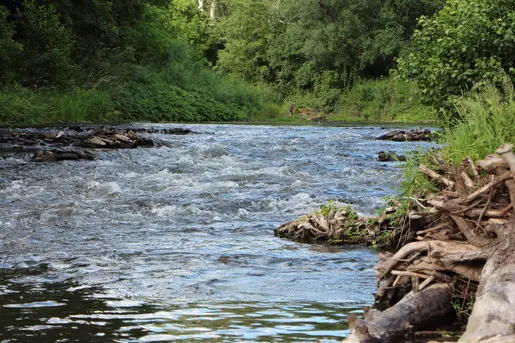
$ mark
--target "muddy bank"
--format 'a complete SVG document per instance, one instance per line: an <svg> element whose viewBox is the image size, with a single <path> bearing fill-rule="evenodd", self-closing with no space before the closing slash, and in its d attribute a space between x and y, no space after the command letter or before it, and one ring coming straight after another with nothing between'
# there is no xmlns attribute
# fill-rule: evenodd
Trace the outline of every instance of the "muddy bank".
<svg viewBox="0 0 515 343"><path fill-rule="evenodd" d="M66 127L33 129L0 129L0 151L9 152L33 153L33 160L37 162L51 162L63 160L93 160L99 158L99 152L104 149L130 149L155 146L160 143L150 138L147 134L156 134L182 135L194 133L190 130L181 128L155 129L109 127L99 126L70 126Z"/></svg>
<svg viewBox="0 0 515 343"><path fill-rule="evenodd" d="M429 167L422 164L419 169L439 190L432 194L421 194L404 203L394 203L377 217L369 218L358 217L350 208L322 207L320 211L283 225L275 230L276 235L302 241L326 241L332 243L360 243L390 249L379 254L380 261L376 267L378 290L375 296L376 304L388 310L365 309L364 319L349 315L348 319L352 334L346 342L396 342L414 336L417 331L445 326L451 323L469 323L459 342L510 342L515 340L515 313L512 302L515 297L515 158L512 144L506 144L497 150L496 154L476 163L466 158L460 166L449 165L440 158L435 158L437 165Z"/></svg>

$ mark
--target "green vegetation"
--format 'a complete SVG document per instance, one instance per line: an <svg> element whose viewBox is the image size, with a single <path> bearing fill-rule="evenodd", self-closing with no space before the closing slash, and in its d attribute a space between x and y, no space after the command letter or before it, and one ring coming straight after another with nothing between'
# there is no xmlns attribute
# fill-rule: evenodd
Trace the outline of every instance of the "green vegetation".
<svg viewBox="0 0 515 343"><path fill-rule="evenodd" d="M5 123L41 123L50 122L52 123L63 122L69 123L74 122L103 122L112 121L119 118L116 111L115 105L107 92L92 89L86 90L78 88L66 92L51 90L35 91L18 86L0 93L0 122Z"/></svg>
<svg viewBox="0 0 515 343"><path fill-rule="evenodd" d="M481 87L475 90L468 95L457 100L455 106L460 119L456 122L443 128L441 139L443 147L439 152L430 151L425 154L421 152L409 158L406 170L405 181L402 188L404 195L410 197L416 194L435 190L435 185L424 176L417 172L418 167L420 163L427 165L435 170L439 169L438 164L434 159L439 158L454 164L460 164L464 158L469 157L476 162L493 153L503 144L515 142L515 92L512 83L507 81L502 91L492 85Z"/></svg>
<svg viewBox="0 0 515 343"><path fill-rule="evenodd" d="M89 1L79 4L66 0L52 2L12 1L0 6L0 90L0 123L25 124L48 122L186 121L227 120L243 120L259 114L279 112L271 92L265 88L252 85L235 76L227 75L213 69L208 62L215 35L207 19L198 9L195 2L187 0L150 2L141 0Z"/></svg>
<svg viewBox="0 0 515 343"><path fill-rule="evenodd" d="M460 118L455 125L446 127L443 132L442 141L446 144L441 153L445 159L455 163L460 163L463 158L467 156L477 161L492 153L503 144L515 142L515 93L512 83L506 83L502 93L495 87L491 85L479 89L456 101L456 108Z"/></svg>
<svg viewBox="0 0 515 343"><path fill-rule="evenodd" d="M460 96L471 89L474 85L492 83L499 85L505 77L509 76L513 82L515 77L515 2L508 0L494 0L490 1L476 0L448 0L444 8L433 17L421 17L419 21L421 28L414 33L411 48L398 60L400 75L406 79L415 80L418 84L426 102L441 108L451 108L453 96Z"/></svg>
<svg viewBox="0 0 515 343"><path fill-rule="evenodd" d="M87 0L79 2L68 0L9 0L0 5L0 87L4 101L0 106L0 120L4 123L26 123L62 121L204 121L223 120L276 121L291 122L308 119L324 120L425 122L443 119L456 108L457 99L477 84L493 84L499 88L507 77L512 84L515 77L515 6L513 1L449 0L396 1L364 0L281 0Z"/></svg>
<svg viewBox="0 0 515 343"><path fill-rule="evenodd" d="M420 97L416 85L412 82L405 82L392 77L388 78L359 82L350 89L344 92L336 105L335 112L328 116L330 120L386 122L432 122L436 121L436 112L434 108L430 106L421 104Z"/></svg>
<svg viewBox="0 0 515 343"><path fill-rule="evenodd" d="M409 118L410 122L421 119L427 121L432 120L432 111L417 103L417 97L406 96L400 91L393 104L388 104L386 110L379 105L380 98L397 92L390 90L388 95L376 94L377 99L359 99L363 88L382 91L388 82L380 80L395 66L394 60L408 42L417 24L417 18L422 15L431 15L442 7L443 0L427 0L418 2L404 1L382 1L374 0L328 1L288 0L284 1L262 0L251 1L231 0L223 2L229 15L221 17L219 27L226 46L219 54L218 68L227 72L239 74L248 81L264 83L275 90L284 101L284 114L291 104L311 112L328 114L338 112L332 119L374 120L392 120ZM361 108L366 100L377 101L376 109L370 106L361 114ZM351 93L353 85L362 89ZM406 107L421 107L411 112ZM348 100L349 94L356 99Z"/></svg>

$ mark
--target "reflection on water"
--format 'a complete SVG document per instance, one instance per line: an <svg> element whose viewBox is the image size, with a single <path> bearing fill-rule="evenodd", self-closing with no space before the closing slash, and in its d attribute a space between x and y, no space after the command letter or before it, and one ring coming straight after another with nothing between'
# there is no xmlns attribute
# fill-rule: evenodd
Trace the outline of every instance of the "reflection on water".
<svg viewBox="0 0 515 343"><path fill-rule="evenodd" d="M384 203L383 197L393 193L402 173L398 163L381 163L376 160L377 151L390 150L403 155L407 149L426 148L431 144L386 142L373 139L388 130L375 127L288 127L209 125L187 125L200 134L181 136L159 134L151 135L162 145L154 148L102 152L100 160L35 164L24 154L8 154L0 159L0 342L115 341L190 341L249 342L339 341L346 333L345 314L371 301L375 286L375 252L361 247L329 247L301 244L273 237L273 228L319 208L329 199L351 204L361 213L371 213Z"/></svg>
<svg viewBox="0 0 515 343"><path fill-rule="evenodd" d="M277 342L312 341L323 336L323 342L338 342L349 333L345 320L347 313L357 311L358 305L343 304L301 303L225 303L210 302L199 304L147 304L142 301L101 298L100 290L65 282L56 284L30 285L4 283L0 284L0 303L2 304L0 320L0 338L2 342L118 342L122 341L141 342L186 342L197 341L220 342Z"/></svg>

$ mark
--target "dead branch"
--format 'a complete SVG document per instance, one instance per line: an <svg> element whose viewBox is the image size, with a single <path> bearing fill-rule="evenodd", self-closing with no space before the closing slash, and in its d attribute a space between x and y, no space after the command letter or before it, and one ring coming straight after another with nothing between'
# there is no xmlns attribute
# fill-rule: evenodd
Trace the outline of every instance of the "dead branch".
<svg viewBox="0 0 515 343"><path fill-rule="evenodd" d="M424 165L420 165L419 168L420 171L431 178L432 179L449 187L449 188L453 188L455 184L456 183L448 179L433 171L426 166Z"/></svg>
<svg viewBox="0 0 515 343"><path fill-rule="evenodd" d="M462 200L458 200L458 202L463 203L468 203L474 200L479 196L489 191L500 183L503 182L511 177L511 173L509 172L505 172L507 173L504 173L500 176L495 178L493 181L486 185L482 187Z"/></svg>

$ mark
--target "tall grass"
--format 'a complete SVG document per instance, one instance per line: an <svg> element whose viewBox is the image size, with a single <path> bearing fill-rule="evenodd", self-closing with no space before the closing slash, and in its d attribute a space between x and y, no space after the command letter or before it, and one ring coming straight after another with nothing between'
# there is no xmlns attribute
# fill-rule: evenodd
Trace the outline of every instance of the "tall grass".
<svg viewBox="0 0 515 343"><path fill-rule="evenodd" d="M279 112L274 106L270 96L262 89L244 82L240 80L217 72L198 62L193 68L199 67L195 72L191 66L187 66L187 61L182 61L183 69L174 63L161 70L147 66L132 66L122 78L123 82L111 90L113 99L123 118L128 121L172 122L177 121L218 121L245 120L264 112Z"/></svg>
<svg viewBox="0 0 515 343"><path fill-rule="evenodd" d="M463 97L456 100L455 105L460 119L451 123L445 122L441 135L440 142L443 146L439 153L443 159L454 164L460 164L464 158L469 157L476 162L493 153L501 145L505 143L515 143L515 92L511 82L507 82L502 90L490 85L474 91ZM409 159L406 167L405 180L402 185L402 190L405 196L411 196L418 193L432 191L435 186L424 176L418 172L418 164L426 164L431 168L437 170L438 166L434 165L433 152L429 151L425 153L419 152L416 156Z"/></svg>
<svg viewBox="0 0 515 343"><path fill-rule="evenodd" d="M105 122L119 119L116 114L114 104L107 92L94 89L83 89L77 88L66 92L54 90L46 90L40 91L28 89L20 86L13 86L15 87L5 89L0 92L0 123L17 125L30 124L53 123L92 122Z"/></svg>
<svg viewBox="0 0 515 343"><path fill-rule="evenodd" d="M494 152L502 143L515 143L515 95L513 84L507 81L502 90L490 85L476 91L456 101L456 108L460 118L456 123L452 123L443 130L442 137L442 142L445 146L442 151L443 157L454 163L458 163L467 156L476 161Z"/></svg>

